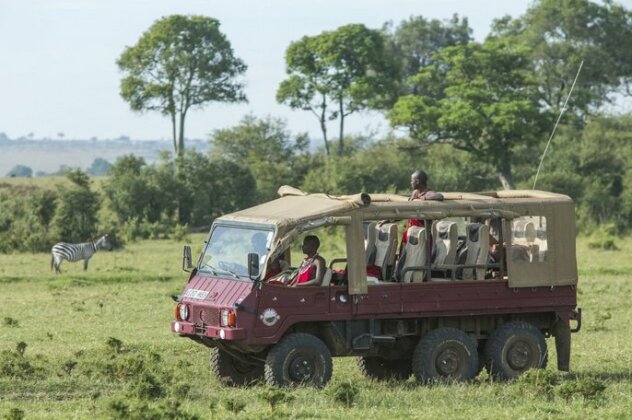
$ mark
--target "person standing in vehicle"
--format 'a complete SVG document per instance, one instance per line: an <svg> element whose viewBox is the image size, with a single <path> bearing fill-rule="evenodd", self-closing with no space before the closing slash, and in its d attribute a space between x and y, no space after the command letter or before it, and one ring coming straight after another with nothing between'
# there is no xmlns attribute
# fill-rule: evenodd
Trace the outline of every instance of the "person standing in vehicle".
<svg viewBox="0 0 632 420"><path fill-rule="evenodd" d="M408 201L421 200L443 201L443 195L432 190L428 186L428 175L423 171L417 170L411 174L411 185L412 191ZM413 226L417 226L424 227L424 221L420 219L408 219L407 224L402 236L402 239L399 250L399 254L401 255L406 243L408 239L408 229Z"/></svg>
<svg viewBox="0 0 632 420"><path fill-rule="evenodd" d="M322 282L326 268L326 264L324 259L317 252L320 245L319 237L312 235L307 235L303 241L302 250L306 257L299 267L295 278L291 281L290 285L298 287L307 286L319 286Z"/></svg>

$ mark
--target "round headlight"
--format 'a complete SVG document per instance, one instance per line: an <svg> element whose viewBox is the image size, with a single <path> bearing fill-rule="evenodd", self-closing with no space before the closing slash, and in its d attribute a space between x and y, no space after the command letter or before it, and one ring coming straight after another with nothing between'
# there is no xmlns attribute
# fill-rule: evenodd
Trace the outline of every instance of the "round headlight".
<svg viewBox="0 0 632 420"><path fill-rule="evenodd" d="M189 316L189 310L188 305L184 304L180 304L179 307L179 318L184 321L188 320Z"/></svg>

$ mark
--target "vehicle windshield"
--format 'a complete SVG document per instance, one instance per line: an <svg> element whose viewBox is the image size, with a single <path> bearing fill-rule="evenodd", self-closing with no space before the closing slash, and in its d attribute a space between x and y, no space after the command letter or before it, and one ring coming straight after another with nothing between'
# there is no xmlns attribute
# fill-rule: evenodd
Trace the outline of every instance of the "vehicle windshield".
<svg viewBox="0 0 632 420"><path fill-rule="evenodd" d="M248 253L257 253L259 257L259 265L261 269L266 261L273 235L272 229L230 226L219 226L214 227L198 268L199 272L209 273L215 275L238 278L243 277L248 277Z"/></svg>

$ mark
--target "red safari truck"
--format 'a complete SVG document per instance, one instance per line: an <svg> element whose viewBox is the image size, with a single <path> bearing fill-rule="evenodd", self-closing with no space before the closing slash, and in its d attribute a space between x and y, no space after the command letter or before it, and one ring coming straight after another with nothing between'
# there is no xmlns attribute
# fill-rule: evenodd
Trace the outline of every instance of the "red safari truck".
<svg viewBox="0 0 632 420"><path fill-rule="evenodd" d="M339 196L306 193L286 186L280 188L278 199L216 219L197 264L193 267L190 248L185 245L183 265L191 270L189 280L177 304L170 331L211 348L211 369L225 385L246 385L260 380L279 387L300 384L323 387L332 376L332 356L356 356L362 373L373 379L406 378L413 374L420 383L441 380L468 381L484 368L497 379L511 379L530 368L544 368L547 363L547 338L555 337L558 370L569 370L572 332L580 331L581 312L576 305L577 276L574 205L568 196L540 191L505 191L478 193L444 193L443 201L408 201L407 197L390 194ZM276 278L296 276L291 251L306 233L330 239L329 256L321 283L312 287L290 287L279 281L269 281L266 274L274 261L282 261L286 271ZM399 245L405 228L407 241Z"/></svg>

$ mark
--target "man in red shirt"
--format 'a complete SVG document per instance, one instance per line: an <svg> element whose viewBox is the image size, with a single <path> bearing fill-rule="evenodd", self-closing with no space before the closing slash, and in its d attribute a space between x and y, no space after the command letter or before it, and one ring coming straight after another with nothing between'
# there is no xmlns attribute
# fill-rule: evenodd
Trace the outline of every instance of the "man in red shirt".
<svg viewBox="0 0 632 420"><path fill-rule="evenodd" d="M417 170L411 174L411 185L412 191L408 201L419 200L426 200L443 201L443 195L432 190L428 186L428 175L423 171ZM403 233L402 240L400 245L399 254L401 254L408 239L408 229L413 226L424 226L424 221L420 219L408 219L407 225Z"/></svg>

